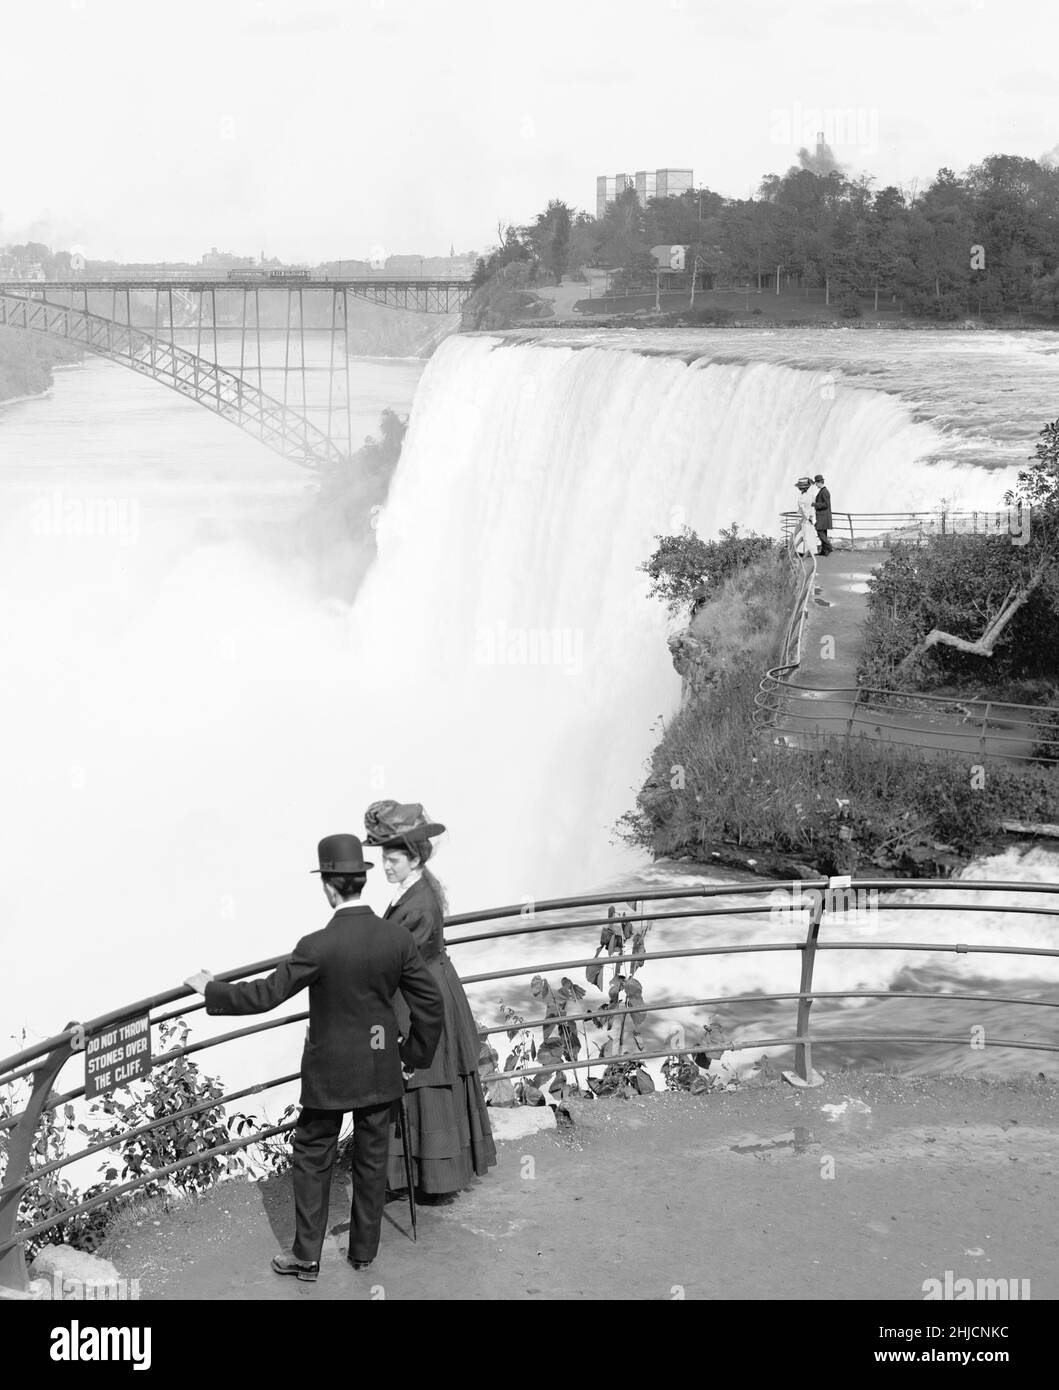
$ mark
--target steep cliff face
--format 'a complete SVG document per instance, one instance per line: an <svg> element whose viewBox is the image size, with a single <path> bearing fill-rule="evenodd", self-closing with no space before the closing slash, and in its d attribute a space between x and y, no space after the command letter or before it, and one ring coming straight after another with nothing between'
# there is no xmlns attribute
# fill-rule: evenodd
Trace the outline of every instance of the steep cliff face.
<svg viewBox="0 0 1059 1390"><path fill-rule="evenodd" d="M763 674L776 658L778 636L789 599L786 588L786 571L782 555L774 551L727 580L714 597L700 607L683 626L675 623L666 638L674 667L682 678L682 707L694 703L728 674L746 666Z"/></svg>
<svg viewBox="0 0 1059 1390"><path fill-rule="evenodd" d="M717 683L721 668L705 637L696 634L690 626L681 630L670 633L667 640L674 667L682 679L681 707L694 702Z"/></svg>

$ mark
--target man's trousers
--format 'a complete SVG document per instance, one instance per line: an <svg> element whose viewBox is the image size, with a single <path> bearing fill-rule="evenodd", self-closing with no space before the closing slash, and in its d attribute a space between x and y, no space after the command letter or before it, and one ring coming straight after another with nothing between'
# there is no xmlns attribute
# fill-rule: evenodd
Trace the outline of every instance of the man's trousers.
<svg viewBox="0 0 1059 1390"><path fill-rule="evenodd" d="M303 1107L294 1133L292 1161L296 1232L291 1254L299 1261L319 1263L328 1221L331 1179L344 1112ZM354 1130L352 1157L352 1194L348 1259L368 1262L377 1255L385 1199L390 1127L396 1102L353 1110Z"/></svg>

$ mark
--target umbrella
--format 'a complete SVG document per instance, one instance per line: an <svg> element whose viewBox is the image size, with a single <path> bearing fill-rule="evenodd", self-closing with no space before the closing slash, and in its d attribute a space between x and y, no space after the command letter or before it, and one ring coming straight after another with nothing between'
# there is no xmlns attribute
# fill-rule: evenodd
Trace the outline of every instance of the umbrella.
<svg viewBox="0 0 1059 1390"><path fill-rule="evenodd" d="M409 1130L405 1099L403 1092L399 1101L399 1117L401 1130L404 1160L409 1202L413 1241L417 1241L417 1220Z"/></svg>

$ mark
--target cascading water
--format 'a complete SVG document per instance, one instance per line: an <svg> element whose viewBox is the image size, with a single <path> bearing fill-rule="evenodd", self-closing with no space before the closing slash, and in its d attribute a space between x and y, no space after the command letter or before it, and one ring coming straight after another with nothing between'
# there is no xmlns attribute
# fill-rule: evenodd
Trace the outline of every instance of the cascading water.
<svg viewBox="0 0 1059 1390"><path fill-rule="evenodd" d="M457 336L441 346L421 379L400 466L378 528L378 556L352 606L319 601L307 571L276 563L237 538L196 542L181 521L160 518L131 545L32 544L25 512L12 514L0 563L1 720L7 732L0 915L17 974L5 971L0 1006L9 1029L25 1020L38 1034L169 983L201 964L217 969L281 952L327 917L311 868L318 835L360 826L364 806L383 796L420 800L451 829L439 867L454 910L584 891L634 868L629 854L609 844L613 822L630 807L661 718L675 711L680 689L664 643L666 616L639 569L657 536L687 524L707 536L731 522L774 533L799 473L825 472L838 510L881 511L951 502L995 507L1007 479L982 469L922 461L943 452L941 436L897 397L777 363L714 363L598 347L547 346ZM386 884L373 883L368 896L376 907L387 901Z"/></svg>

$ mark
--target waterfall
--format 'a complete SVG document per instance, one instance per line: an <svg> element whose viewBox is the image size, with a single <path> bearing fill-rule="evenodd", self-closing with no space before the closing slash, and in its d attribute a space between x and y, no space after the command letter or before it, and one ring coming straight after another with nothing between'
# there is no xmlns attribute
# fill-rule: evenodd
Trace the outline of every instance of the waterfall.
<svg viewBox="0 0 1059 1390"><path fill-rule="evenodd" d="M0 712L8 737L0 910L20 968L0 983L5 1024L28 1020L44 1031L169 984L200 965L220 969L282 952L328 919L313 868L318 837L361 827L364 806L381 797L420 801L450 829L436 863L454 910L589 891L630 859L611 843L614 821L632 805L661 720L675 712L681 688L664 641L667 616L639 568L659 535L689 525L706 537L730 523L774 533L800 473L826 473L837 510L877 511L929 506L939 497L995 506L1005 481L983 470L926 463L942 440L897 397L784 365L720 363L610 348L542 346L479 336L448 339L424 371L388 504L377 521L378 555L354 604L321 603L310 577L232 537L187 543L176 519L145 526L135 545L59 536L46 545L10 515L0 566L0 636L6 655ZM390 895L377 869L367 897L378 908Z"/></svg>
<svg viewBox="0 0 1059 1390"><path fill-rule="evenodd" d="M607 869L609 828L630 805L662 719L675 710L680 690L665 644L666 615L639 568L661 535L688 525L708 537L729 523L776 534L779 512L792 507L799 474L824 472L837 510L882 511L935 505L941 495L981 505L999 502L998 478L963 467L924 464L940 441L896 396L836 384L833 376L769 364L722 364L607 349L535 346L486 337L457 337L444 344L421 380L403 456L378 531L378 559L350 616L350 641L365 654L388 651L384 683L372 687L377 707L402 707L411 737L389 740L387 783L453 822L451 854L468 868L480 857L466 843L475 838L489 866L477 862L457 901L515 900L582 891Z"/></svg>

